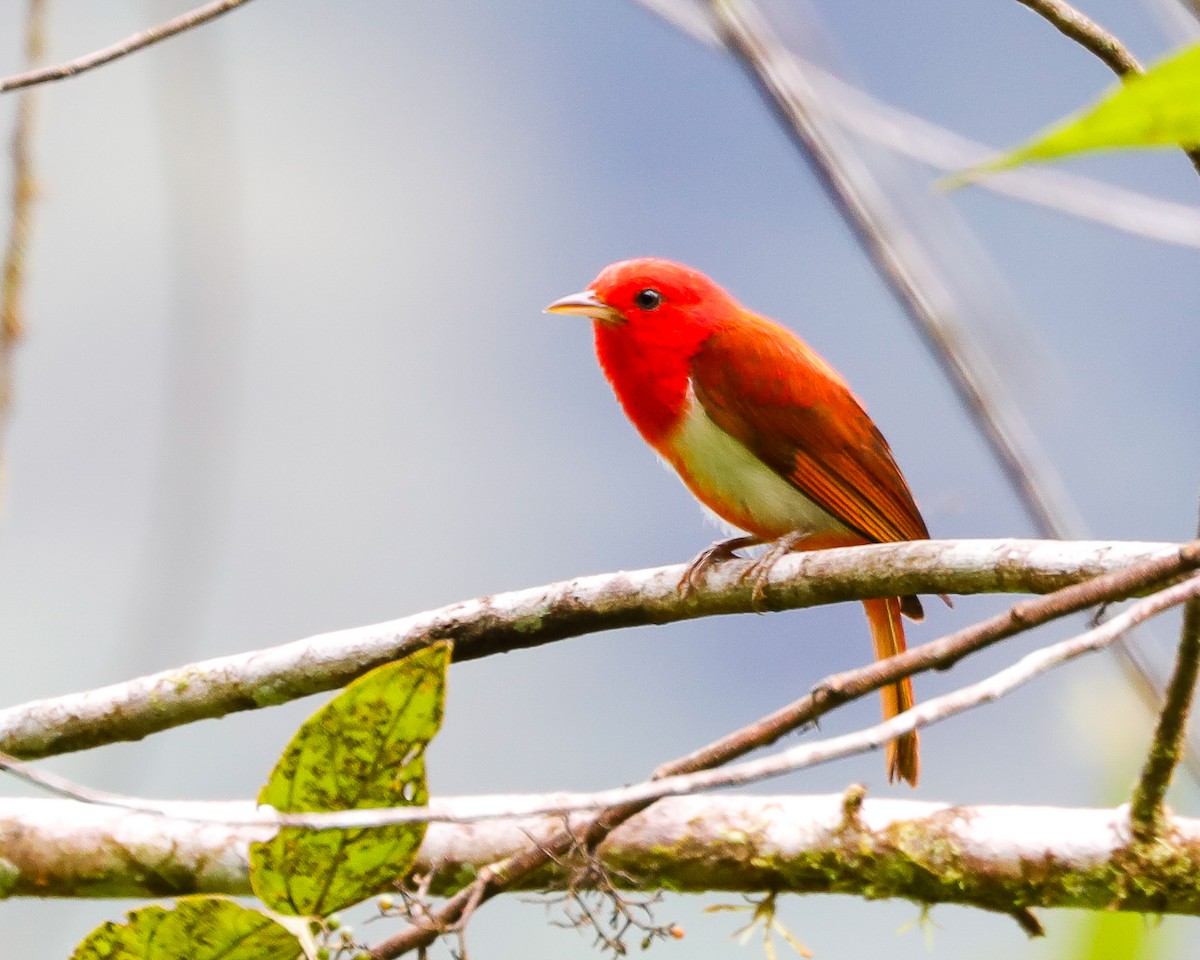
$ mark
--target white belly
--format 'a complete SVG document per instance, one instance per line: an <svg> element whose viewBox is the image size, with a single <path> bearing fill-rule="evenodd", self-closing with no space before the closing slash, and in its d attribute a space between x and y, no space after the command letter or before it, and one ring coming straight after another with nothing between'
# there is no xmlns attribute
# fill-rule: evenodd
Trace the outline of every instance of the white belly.
<svg viewBox="0 0 1200 960"><path fill-rule="evenodd" d="M722 520L740 529L776 537L792 531L803 531L810 534L845 533L853 536L850 530L760 460L741 443L714 423L698 402L691 398L687 413L668 441L664 454L692 492Z"/></svg>

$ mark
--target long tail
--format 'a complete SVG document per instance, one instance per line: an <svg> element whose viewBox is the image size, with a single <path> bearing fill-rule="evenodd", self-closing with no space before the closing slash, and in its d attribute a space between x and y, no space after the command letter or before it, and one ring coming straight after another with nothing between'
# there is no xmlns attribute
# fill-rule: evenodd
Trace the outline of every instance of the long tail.
<svg viewBox="0 0 1200 960"><path fill-rule="evenodd" d="M901 619L901 602L897 597L863 601L871 632L877 659L883 659L904 651L906 647L904 631ZM915 730L887 744L887 762L889 782L899 778L916 787L919 774L919 740ZM906 678L897 684L881 689L884 720L889 719L913 707L914 699L911 680Z"/></svg>

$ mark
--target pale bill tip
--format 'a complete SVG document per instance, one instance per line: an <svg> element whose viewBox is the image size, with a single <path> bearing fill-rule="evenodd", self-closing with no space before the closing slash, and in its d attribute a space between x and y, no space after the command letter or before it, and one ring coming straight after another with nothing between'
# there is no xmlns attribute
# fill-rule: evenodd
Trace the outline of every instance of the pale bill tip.
<svg viewBox="0 0 1200 960"><path fill-rule="evenodd" d="M620 315L615 309L602 302L592 290L586 290L557 299L545 307L544 312L549 313L572 314L586 316L592 319L607 322L616 322L620 320Z"/></svg>

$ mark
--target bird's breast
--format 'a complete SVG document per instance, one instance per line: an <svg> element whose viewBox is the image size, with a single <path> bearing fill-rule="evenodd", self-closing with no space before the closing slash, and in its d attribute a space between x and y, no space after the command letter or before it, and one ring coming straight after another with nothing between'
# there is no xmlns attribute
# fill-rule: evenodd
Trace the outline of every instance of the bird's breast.
<svg viewBox="0 0 1200 960"><path fill-rule="evenodd" d="M711 420L701 404L689 393L686 405L674 428L657 447L694 495L723 521L764 539L773 539L794 531L804 531L815 536L847 537L847 542L861 539L738 440Z"/></svg>

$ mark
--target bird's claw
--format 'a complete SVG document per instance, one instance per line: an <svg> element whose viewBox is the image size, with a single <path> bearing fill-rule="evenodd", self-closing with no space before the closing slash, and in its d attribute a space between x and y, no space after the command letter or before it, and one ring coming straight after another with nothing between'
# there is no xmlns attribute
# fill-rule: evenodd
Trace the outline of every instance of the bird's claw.
<svg viewBox="0 0 1200 960"><path fill-rule="evenodd" d="M688 565L676 588L682 599L688 599L700 586L709 569L717 563L737 557L736 550L760 543L755 537L742 536L715 542L696 556Z"/></svg>
<svg viewBox="0 0 1200 960"><path fill-rule="evenodd" d="M751 605L754 610L765 609L766 589L772 569L781 558L792 551L805 539L805 535L799 532L791 532L772 542L764 554L754 561L742 577L742 581L751 583Z"/></svg>

